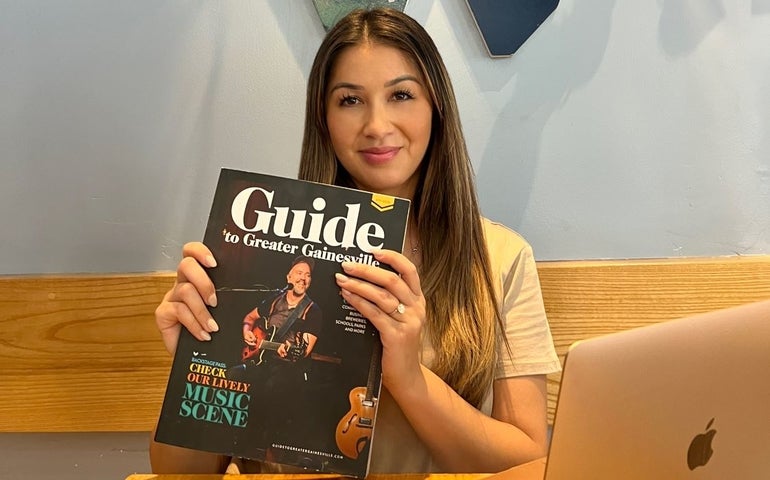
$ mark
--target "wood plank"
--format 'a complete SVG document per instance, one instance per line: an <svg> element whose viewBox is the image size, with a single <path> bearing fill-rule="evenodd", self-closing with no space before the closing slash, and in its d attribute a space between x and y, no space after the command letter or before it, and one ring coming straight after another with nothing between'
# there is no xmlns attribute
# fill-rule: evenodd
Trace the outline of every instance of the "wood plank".
<svg viewBox="0 0 770 480"><path fill-rule="evenodd" d="M173 276L166 274L121 275L17 276L0 278L0 365L0 383L3 387L0 397L0 432L111 431L149 431L155 422L165 386L170 360L154 324L153 312L163 294L173 282Z"/></svg>
<svg viewBox="0 0 770 480"><path fill-rule="evenodd" d="M172 273L144 273L139 274L0 277L0 386L0 432L113 431L150 431L161 403L170 363L154 324L154 310L175 278ZM553 262L537 263L546 307L557 350L562 358L570 344L577 340L683 316L770 298L770 256L681 259ZM560 375L549 376L549 421L553 417Z"/></svg>
<svg viewBox="0 0 770 480"><path fill-rule="evenodd" d="M142 474L138 473L127 476L126 480L249 480L348 480L352 478L335 474L315 473L287 474L271 474L267 473L253 474L199 474L195 475L175 474ZM478 480L494 477L489 473L460 473L456 474L436 473L414 473L410 474L371 474L366 477L367 480ZM507 478L502 471L500 478ZM534 477L521 477L525 478L536 478Z"/></svg>
<svg viewBox="0 0 770 480"><path fill-rule="evenodd" d="M538 262L538 268L545 305L557 351L562 361L569 346L578 340L713 310L725 308L770 298L770 256L736 256L729 257L638 260ZM548 419L552 422L561 374L549 375L548 390Z"/></svg>

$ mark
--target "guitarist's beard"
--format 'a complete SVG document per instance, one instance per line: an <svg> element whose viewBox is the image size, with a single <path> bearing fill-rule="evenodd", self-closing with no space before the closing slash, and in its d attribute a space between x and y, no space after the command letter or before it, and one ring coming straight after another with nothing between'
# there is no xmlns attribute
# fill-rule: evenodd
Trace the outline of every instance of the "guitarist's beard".
<svg viewBox="0 0 770 480"><path fill-rule="evenodd" d="M307 282L301 281L294 283L290 283L291 287L291 292L297 301L301 300L301 298L305 296L307 292L308 287Z"/></svg>

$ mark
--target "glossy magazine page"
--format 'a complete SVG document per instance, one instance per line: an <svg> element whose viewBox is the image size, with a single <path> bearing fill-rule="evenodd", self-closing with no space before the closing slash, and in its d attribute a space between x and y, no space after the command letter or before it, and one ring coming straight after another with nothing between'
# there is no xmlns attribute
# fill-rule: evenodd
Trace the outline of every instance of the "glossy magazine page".
<svg viewBox="0 0 770 480"><path fill-rule="evenodd" d="M209 342L199 342L183 328L174 359L156 435L159 442L228 455L301 467L309 470L361 477L366 476L381 382L380 361L381 344L376 329L341 297L333 275L341 271L340 262L349 261L378 265L371 252L375 247L402 251L409 208L407 200L338 187L224 168L220 175L204 239L219 264L208 270L217 290L217 307L208 309L220 328Z"/></svg>

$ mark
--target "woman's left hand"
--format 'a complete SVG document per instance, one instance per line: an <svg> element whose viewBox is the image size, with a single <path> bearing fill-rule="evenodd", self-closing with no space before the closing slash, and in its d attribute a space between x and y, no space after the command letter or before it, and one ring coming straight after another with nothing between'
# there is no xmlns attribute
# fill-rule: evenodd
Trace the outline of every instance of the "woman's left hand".
<svg viewBox="0 0 770 480"><path fill-rule="evenodd" d="M376 260L393 268L396 273L378 267L352 262L342 262L343 274L337 274L337 283L340 287L343 297L378 329L383 344L382 363L383 384L392 392L401 388L408 388L422 375L420 365L421 334L426 314L426 306L417 270L414 264L402 254L391 250L380 250L373 253Z"/></svg>

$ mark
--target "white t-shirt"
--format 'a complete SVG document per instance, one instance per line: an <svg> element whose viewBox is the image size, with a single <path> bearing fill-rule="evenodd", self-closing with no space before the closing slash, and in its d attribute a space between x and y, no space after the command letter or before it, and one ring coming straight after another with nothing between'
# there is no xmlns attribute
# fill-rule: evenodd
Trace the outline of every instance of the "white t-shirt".
<svg viewBox="0 0 770 480"><path fill-rule="evenodd" d="M495 369L495 379L519 376L547 374L559 371L561 366L555 351L545 312L535 261L531 247L519 234L498 223L483 219L484 232L497 295L501 302L501 312L512 355L508 354L504 342L498 342L498 359ZM436 472L437 468L426 447L420 440L387 390L383 387L379 401L376 427L372 441L371 473L395 473ZM260 467L251 462L235 461L227 472L260 471ZM422 353L422 363L429 368L434 357L433 347L426 338ZM262 464L261 472L290 472L299 470L284 466ZM492 384L489 388L481 409L483 413L490 415L492 407Z"/></svg>

